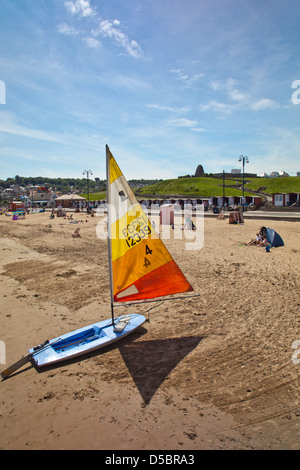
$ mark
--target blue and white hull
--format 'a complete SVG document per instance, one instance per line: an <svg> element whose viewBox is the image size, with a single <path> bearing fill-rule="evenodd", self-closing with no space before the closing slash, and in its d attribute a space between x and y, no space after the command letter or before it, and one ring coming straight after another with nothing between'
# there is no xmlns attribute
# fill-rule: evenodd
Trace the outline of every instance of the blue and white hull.
<svg viewBox="0 0 300 470"><path fill-rule="evenodd" d="M57 362L66 360L86 354L109 345L125 337L131 333L144 323L146 319L143 315L136 314L122 316L115 319L114 327L111 320L107 320L90 325L60 336L49 341L46 345L39 348L33 348L28 351L31 356L31 360L39 367L49 365Z"/></svg>

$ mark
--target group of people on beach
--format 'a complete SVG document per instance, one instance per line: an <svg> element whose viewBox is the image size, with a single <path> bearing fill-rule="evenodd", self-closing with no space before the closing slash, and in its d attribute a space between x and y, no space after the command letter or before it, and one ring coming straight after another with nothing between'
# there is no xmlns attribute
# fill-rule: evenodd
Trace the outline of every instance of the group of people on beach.
<svg viewBox="0 0 300 470"><path fill-rule="evenodd" d="M254 239L250 240L249 242L244 245L248 246L253 245L266 247L269 246L269 243L267 239L266 232L263 226L261 228Z"/></svg>

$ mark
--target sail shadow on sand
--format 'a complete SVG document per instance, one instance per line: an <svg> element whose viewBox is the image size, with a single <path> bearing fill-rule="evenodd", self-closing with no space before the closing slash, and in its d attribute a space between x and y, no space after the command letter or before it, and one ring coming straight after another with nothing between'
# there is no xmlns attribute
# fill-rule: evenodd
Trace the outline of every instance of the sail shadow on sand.
<svg viewBox="0 0 300 470"><path fill-rule="evenodd" d="M119 351L138 390L146 405L148 405L156 392L169 374L193 349L195 349L203 338L200 336L183 337L132 342L119 346Z"/></svg>

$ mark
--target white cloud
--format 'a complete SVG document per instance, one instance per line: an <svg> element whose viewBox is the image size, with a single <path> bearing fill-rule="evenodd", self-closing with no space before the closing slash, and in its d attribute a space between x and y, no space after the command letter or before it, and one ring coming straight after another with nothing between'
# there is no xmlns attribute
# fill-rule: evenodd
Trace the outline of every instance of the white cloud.
<svg viewBox="0 0 300 470"><path fill-rule="evenodd" d="M196 132L204 132L204 128L191 128L191 131Z"/></svg>
<svg viewBox="0 0 300 470"><path fill-rule="evenodd" d="M194 132L202 132L205 130L197 126L197 121L181 117L175 117L179 114L190 112L191 110L190 106L177 107L158 105L160 104L147 104L146 107L160 111L168 111L173 113L173 117L169 118L167 121L168 126L177 127L187 128Z"/></svg>
<svg viewBox="0 0 300 470"><path fill-rule="evenodd" d="M246 102L248 98L247 99L247 95L246 95L240 91L236 89L231 89L233 90L229 90L228 93L229 98L237 102Z"/></svg>
<svg viewBox="0 0 300 470"><path fill-rule="evenodd" d="M110 86L121 88L128 90L135 91L139 90L146 91L151 91L152 87L150 83L143 78L136 78L132 76L119 74L121 75L114 74L114 76L108 75L102 79Z"/></svg>
<svg viewBox="0 0 300 470"><path fill-rule="evenodd" d="M69 26L65 23L62 23L57 26L57 30L58 32L67 36L79 35L79 31L77 31L73 28Z"/></svg>
<svg viewBox="0 0 300 470"><path fill-rule="evenodd" d="M173 112L175 108L171 107L172 106L167 106L156 104L148 104L146 105L149 109L150 108L162 111L169 111Z"/></svg>
<svg viewBox="0 0 300 470"><path fill-rule="evenodd" d="M128 36L121 30L121 23L118 19L110 20L104 20L99 22L100 17L90 5L90 0L77 0L73 1L70 0L63 2L67 10L74 15L77 15L81 17L94 17L98 23L98 27L95 29L91 29L89 33L86 30L83 40L88 47L97 48L102 44L96 39L98 36L107 37L114 41L116 44L124 49L126 54L135 58L140 58L142 55L142 49L136 40L130 40ZM61 23L56 29L62 34L70 36L79 34L80 32L69 26L65 23Z"/></svg>
<svg viewBox="0 0 300 470"><path fill-rule="evenodd" d="M196 83L200 78L204 77L204 73L195 74L191 75L184 74L181 69L172 69L169 71L177 76L177 77L185 86L190 87L191 87L196 84Z"/></svg>
<svg viewBox="0 0 300 470"><path fill-rule="evenodd" d="M227 80L223 82L219 81L212 81L210 84L211 88L215 91L225 91L228 97L234 101L239 102L244 102L248 99L247 95L240 91L237 87L238 83L236 79L232 78L228 78Z"/></svg>
<svg viewBox="0 0 300 470"><path fill-rule="evenodd" d="M226 90L228 91L234 89L234 88L237 84L238 83L236 79L230 78L227 79L227 80L223 82L221 81L212 81L210 84L211 88L215 90L216 91Z"/></svg>
<svg viewBox="0 0 300 470"><path fill-rule="evenodd" d="M276 102L268 98L256 99L238 89L238 81L233 78L229 78L225 81L212 81L209 86L216 92L225 93L227 101L225 103L217 100L212 100L207 103L200 106L200 111L214 111L223 114L229 114L236 110L245 109L255 111L259 111L265 109L273 109L279 106Z"/></svg>
<svg viewBox="0 0 300 470"><path fill-rule="evenodd" d="M257 101L250 105L251 109L255 111L257 111L265 109L273 109L277 107L278 106L276 102L272 100L267 98L264 98Z"/></svg>
<svg viewBox="0 0 300 470"><path fill-rule="evenodd" d="M179 113L185 113L191 110L191 107L189 106L178 107L168 106L156 104L147 104L146 106L149 108L156 109L162 111L167 111Z"/></svg>
<svg viewBox="0 0 300 470"><path fill-rule="evenodd" d="M92 37L91 37L87 36L89 37L84 37L83 40L86 44L87 46L91 48L95 48L95 49L100 47L101 46L101 42L98 40Z"/></svg>
<svg viewBox="0 0 300 470"><path fill-rule="evenodd" d="M85 17L94 16L96 13L93 9L90 4L90 0L77 0L73 1L65 1L64 4L68 11L70 11L73 15L77 14L80 16Z"/></svg>
<svg viewBox="0 0 300 470"><path fill-rule="evenodd" d="M215 100L211 100L206 104L200 106L200 111L212 111L217 112L223 114L230 114L236 107L235 105L227 104L228 103L219 102Z"/></svg>
<svg viewBox="0 0 300 470"><path fill-rule="evenodd" d="M78 135L55 132L46 131L29 127L19 123L17 118L12 112L0 112L0 133L8 134L30 139L66 145L78 148L80 147L85 148L93 148L95 144L88 135Z"/></svg>
<svg viewBox="0 0 300 470"><path fill-rule="evenodd" d="M128 55L137 58L141 57L142 53L141 47L139 45L135 40L131 40L121 31L120 26L120 21L116 19L112 21L108 20L101 21L99 25L98 30L92 32L95 36L100 35L104 37L108 37L114 40L120 46L125 50Z"/></svg>
<svg viewBox="0 0 300 470"><path fill-rule="evenodd" d="M182 127L195 128L196 125L197 127L197 121L184 118L179 118L177 119L171 119L167 122L171 125L177 127Z"/></svg>

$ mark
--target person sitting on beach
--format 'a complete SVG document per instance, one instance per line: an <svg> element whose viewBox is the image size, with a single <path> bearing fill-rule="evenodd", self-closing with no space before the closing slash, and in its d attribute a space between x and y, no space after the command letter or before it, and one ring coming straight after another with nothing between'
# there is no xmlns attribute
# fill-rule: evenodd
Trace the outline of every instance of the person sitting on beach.
<svg viewBox="0 0 300 470"><path fill-rule="evenodd" d="M230 213L229 218L229 224L237 224L238 222L237 217L237 213L238 212L234 211Z"/></svg>
<svg viewBox="0 0 300 470"><path fill-rule="evenodd" d="M259 246L264 246L264 247L268 245L269 242L268 241L266 237L262 237L262 239L260 243L259 242Z"/></svg>
<svg viewBox="0 0 300 470"><path fill-rule="evenodd" d="M266 227L261 227L259 232L262 237L266 238L267 236L267 234Z"/></svg>
<svg viewBox="0 0 300 470"><path fill-rule="evenodd" d="M223 209L218 216L217 219L222 220L226 219L225 218L225 215Z"/></svg>
<svg viewBox="0 0 300 470"><path fill-rule="evenodd" d="M77 228L72 235L73 238L76 238L81 237L79 233L80 229L81 228Z"/></svg>
<svg viewBox="0 0 300 470"><path fill-rule="evenodd" d="M255 239L253 239L245 245L248 245L246 246L255 245L260 245L260 244L262 241L262 236L258 233L257 232Z"/></svg>

